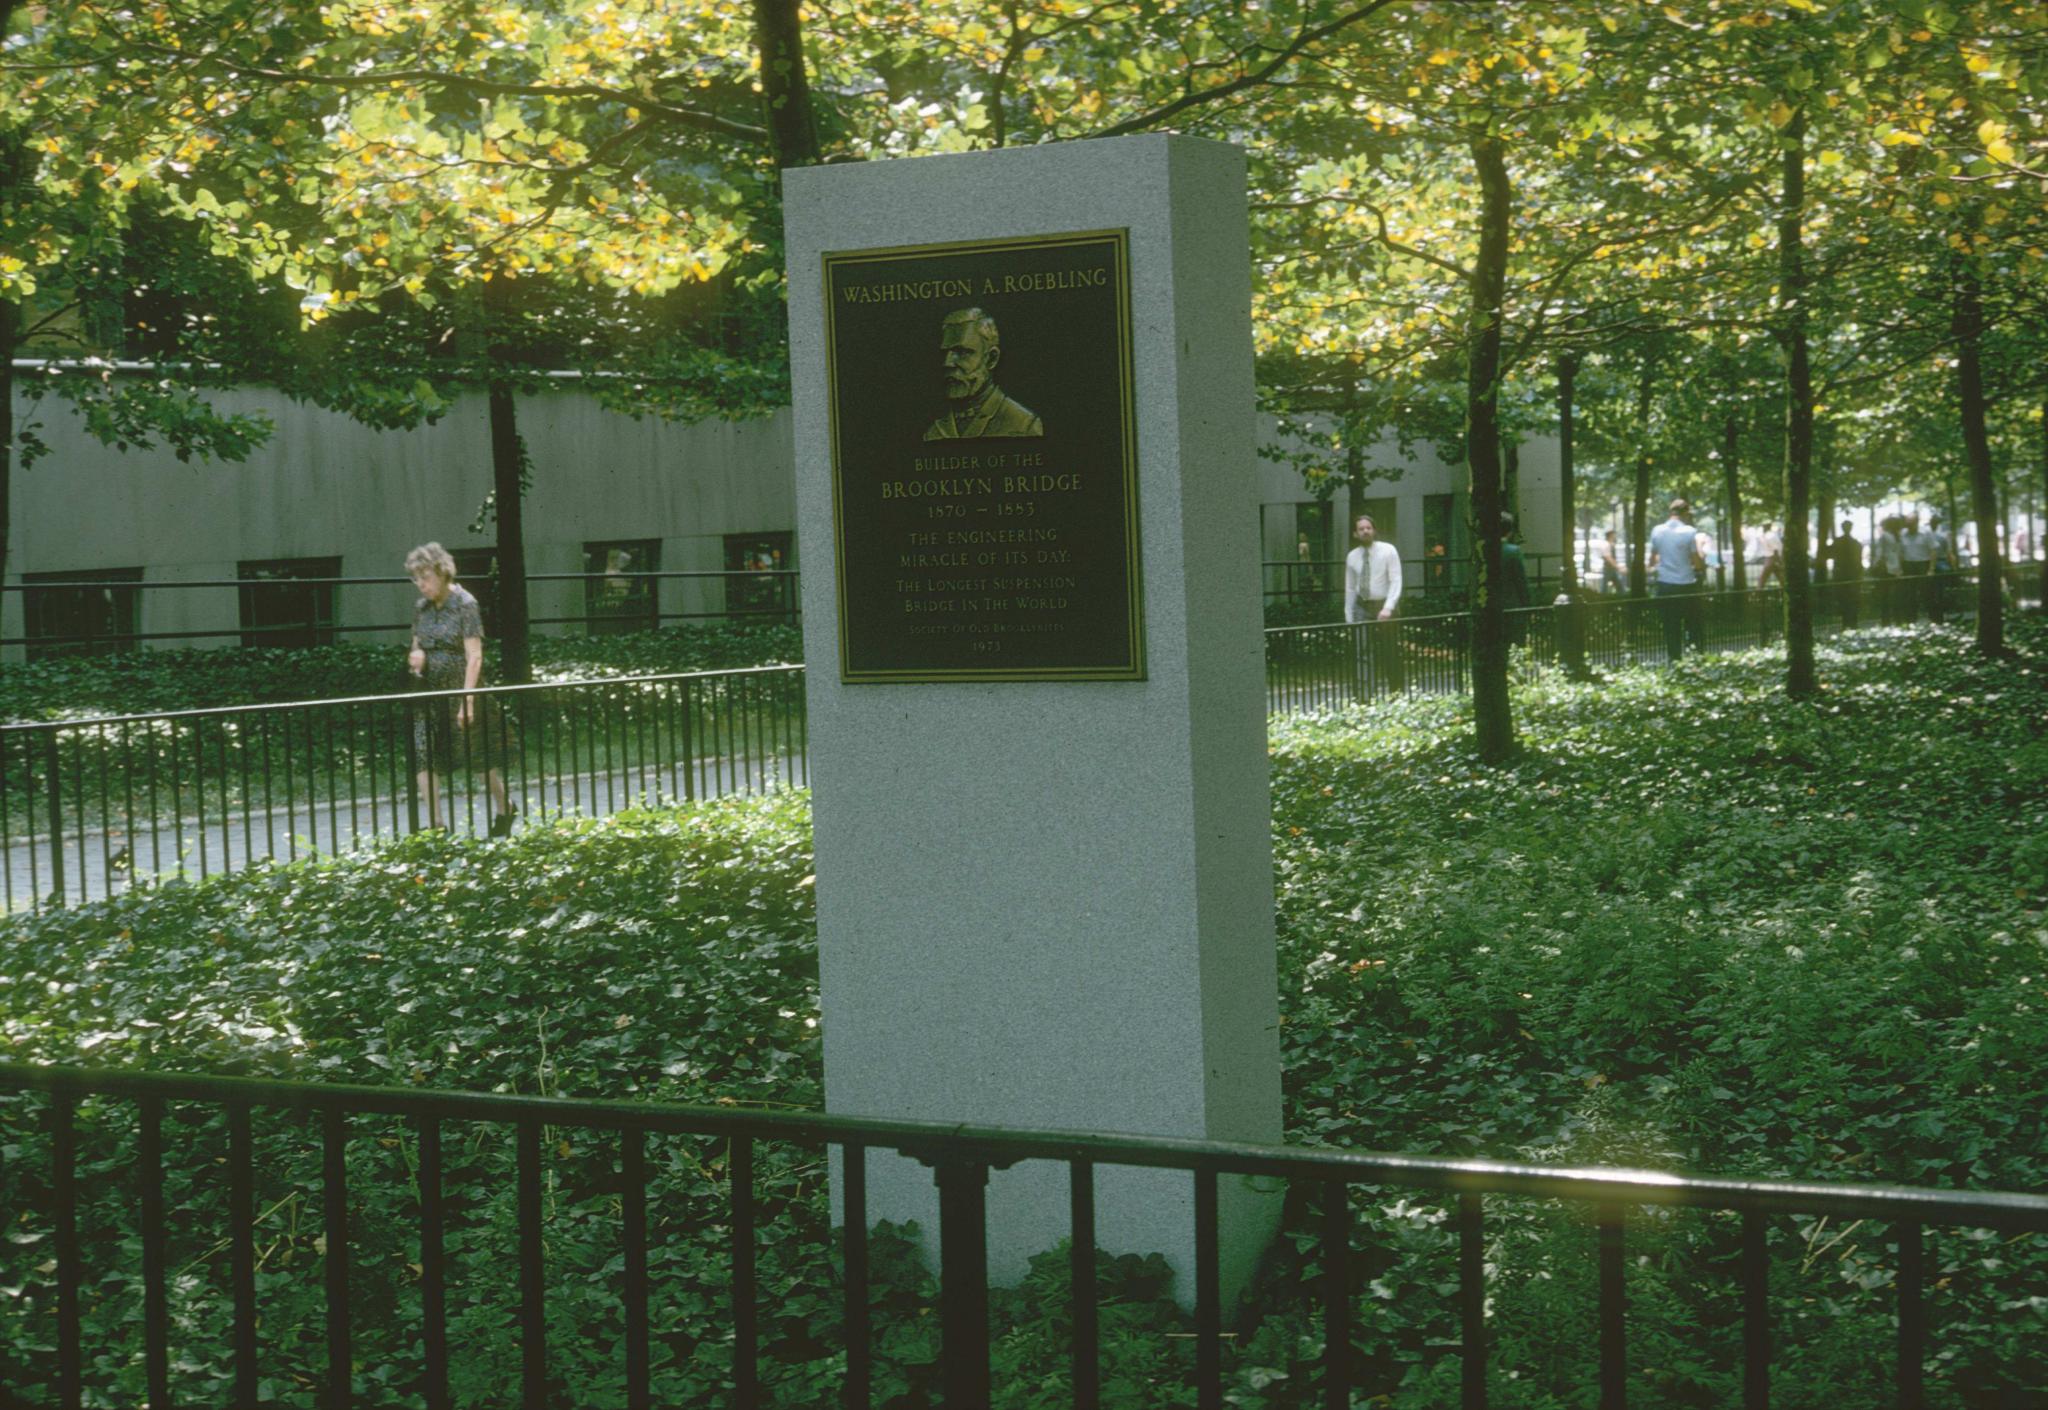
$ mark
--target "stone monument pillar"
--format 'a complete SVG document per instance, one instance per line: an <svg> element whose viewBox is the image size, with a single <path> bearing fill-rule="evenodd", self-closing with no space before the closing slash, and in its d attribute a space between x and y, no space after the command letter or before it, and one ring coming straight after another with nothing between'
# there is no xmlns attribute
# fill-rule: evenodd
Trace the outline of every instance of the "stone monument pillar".
<svg viewBox="0 0 2048 1410"><path fill-rule="evenodd" d="M1269 1142L1281 1136L1244 157L1235 147L1181 137L1141 136L786 172L785 193L827 1106L841 1114ZM1183 1302L1193 1297L1193 1196L1188 1174L1099 1167L1097 1241L1106 1252L1168 1255ZM1066 1168L1030 1163L994 1174L986 1195L991 1277L1010 1282L1069 1232ZM1220 1192L1224 1296L1240 1284L1278 1220L1277 1198L1228 1178ZM930 1169L881 1153L870 1155L869 1218L918 1221L935 1252L938 1199Z"/></svg>

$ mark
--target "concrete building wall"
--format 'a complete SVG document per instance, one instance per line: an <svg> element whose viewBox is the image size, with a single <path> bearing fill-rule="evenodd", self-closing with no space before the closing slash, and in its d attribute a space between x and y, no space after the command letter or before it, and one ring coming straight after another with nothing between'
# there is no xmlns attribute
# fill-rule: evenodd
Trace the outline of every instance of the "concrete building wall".
<svg viewBox="0 0 2048 1410"><path fill-rule="evenodd" d="M232 579L241 561L339 556L342 576L396 577L411 546L434 539L455 550L490 547L493 532L467 532L491 486L485 396L465 395L436 424L414 431L379 431L259 387L218 395L223 411L268 415L277 429L245 464L179 463L167 449L115 451L87 436L67 409L17 403L18 418L36 417L51 452L30 471L16 474L8 579L28 573L142 568L147 583ZM722 571L726 535L794 531L793 421L787 409L762 420L682 425L609 411L587 392L571 384L521 399L518 421L535 469L525 514L530 573L582 573L586 542L658 538L664 571ZM1420 445L1405 457L1391 436L1370 450L1367 464L1402 468L1365 486L1355 499L1394 506L1394 541L1406 560L1423 558L1426 497L1451 494L1462 526L1465 471ZM240 618L234 587L142 592L140 631L166 632L234 629ZM1524 538L1532 555L1558 552L1557 443L1542 437L1520 451ZM1290 561L1296 553L1295 505L1314 502L1292 466L1259 458L1251 467L1264 526L1262 559ZM345 626L406 621L413 596L402 584L340 588L336 619ZM663 583L663 612L716 612L723 604L723 583L711 578ZM583 584L537 582L531 592L535 618L582 618ZM1317 558L1339 560L1350 547L1349 499L1332 504ZM22 594L9 592L0 611L0 636L23 635ZM395 633L351 633L349 639L394 639ZM213 637L195 644L230 645L234 637Z"/></svg>
<svg viewBox="0 0 2048 1410"><path fill-rule="evenodd" d="M382 431L254 387L218 396L223 411L266 414L277 429L244 464L179 463L167 449L115 451L87 436L67 409L45 409L39 420L51 453L17 480L8 574L139 568L150 583L234 578L240 561L339 556L342 576L397 576L410 547L434 539L453 550L490 547L494 532L468 533L492 483L486 403L482 393L464 396L436 424L413 431ZM787 411L762 420L681 425L606 411L592 395L574 388L524 397L519 406L520 429L533 464L533 486L525 505L530 573L582 573L585 542L659 538L664 571L721 571L725 535L794 530L792 431ZM143 592L141 631L193 631L235 626L240 616L235 588ZM340 588L336 616L343 625L406 620L413 594L403 585ZM663 584L664 612L717 610L723 585L713 579ZM584 609L581 583L535 583L531 607L536 618L579 616ZM11 638L23 634L21 593L7 593L1 630Z"/></svg>

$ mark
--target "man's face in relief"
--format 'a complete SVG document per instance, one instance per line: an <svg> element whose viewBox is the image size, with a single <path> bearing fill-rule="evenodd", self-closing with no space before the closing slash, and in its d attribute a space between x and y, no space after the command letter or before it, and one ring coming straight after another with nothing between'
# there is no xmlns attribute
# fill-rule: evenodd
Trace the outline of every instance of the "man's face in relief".
<svg viewBox="0 0 2048 1410"><path fill-rule="evenodd" d="M957 403L970 402L981 394L990 381L998 358L997 350L988 347L979 328L973 322L964 320L945 324L942 333L942 345L948 398Z"/></svg>

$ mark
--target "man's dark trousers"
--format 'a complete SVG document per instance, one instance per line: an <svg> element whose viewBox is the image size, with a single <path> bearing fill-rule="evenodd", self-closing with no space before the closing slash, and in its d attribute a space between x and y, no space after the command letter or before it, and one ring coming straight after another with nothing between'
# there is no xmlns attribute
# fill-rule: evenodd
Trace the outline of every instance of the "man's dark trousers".
<svg viewBox="0 0 2048 1410"><path fill-rule="evenodd" d="M1690 636L1696 650L1704 647L1703 601L1698 584L1679 584L1659 581L1653 584L1668 662L1675 663L1683 657L1686 637Z"/></svg>
<svg viewBox="0 0 2048 1410"><path fill-rule="evenodd" d="M1357 698L1364 700L1402 693L1405 683L1396 618L1381 623L1378 617L1385 604L1383 599L1361 599L1362 620L1357 625L1354 655Z"/></svg>

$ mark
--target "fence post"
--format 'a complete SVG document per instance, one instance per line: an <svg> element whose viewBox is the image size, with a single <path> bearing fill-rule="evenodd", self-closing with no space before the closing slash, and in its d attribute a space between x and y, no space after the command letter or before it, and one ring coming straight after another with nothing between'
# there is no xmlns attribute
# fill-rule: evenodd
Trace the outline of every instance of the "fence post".
<svg viewBox="0 0 2048 1410"><path fill-rule="evenodd" d="M989 1167L979 1161L941 1158L934 1161L934 1178L940 1193L940 1215L942 1326L942 1374L945 1410L983 1410L990 1404L991 1388L987 1284L986 1222L986 1191Z"/></svg>
<svg viewBox="0 0 2048 1410"><path fill-rule="evenodd" d="M52 887L55 906L62 907L65 903L65 883L63 841L61 766L57 730L53 728L46 733L46 761L48 769L47 796L50 837Z"/></svg>

